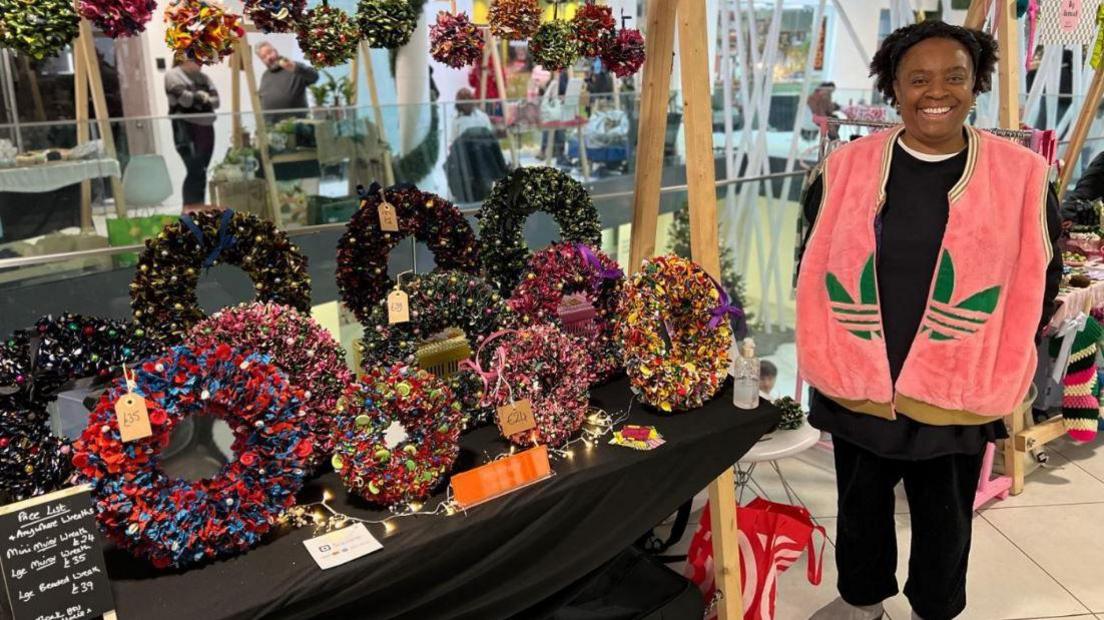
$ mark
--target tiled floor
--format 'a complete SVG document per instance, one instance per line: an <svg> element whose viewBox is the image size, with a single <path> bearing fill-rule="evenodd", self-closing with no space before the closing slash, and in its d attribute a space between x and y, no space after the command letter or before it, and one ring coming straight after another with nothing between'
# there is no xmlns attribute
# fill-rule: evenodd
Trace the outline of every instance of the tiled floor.
<svg viewBox="0 0 1104 620"><path fill-rule="evenodd" d="M1104 434L1098 441L1080 446L1062 438L1051 444L1051 462L1028 477L1023 495L990 504L975 515L973 547L968 578L968 608L959 618L974 620L1031 620L1057 618L1104 620ZM776 617L782 620L804 620L835 596L834 540L836 528L836 494L831 453L817 446L799 456L780 462L784 475L827 532L829 540L825 553L822 585L812 587L806 579L806 563L804 558L779 577ZM906 578L910 532L909 508L899 487L897 511L899 562L897 577L903 587ZM754 475L772 499L786 501L774 472L764 467ZM886 602L887 619L908 620L912 611L903 595L899 595ZM682 543L687 544L695 527L693 523Z"/></svg>

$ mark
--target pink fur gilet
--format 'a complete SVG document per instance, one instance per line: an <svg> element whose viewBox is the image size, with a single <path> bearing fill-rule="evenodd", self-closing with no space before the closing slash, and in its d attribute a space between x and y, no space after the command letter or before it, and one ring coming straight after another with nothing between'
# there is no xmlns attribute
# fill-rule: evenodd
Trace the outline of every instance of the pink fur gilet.
<svg viewBox="0 0 1104 620"><path fill-rule="evenodd" d="M1041 157L1005 139L969 128L967 165L962 177L949 193L949 218L923 322L897 381L893 385L882 333L876 269L875 219L885 200L884 192L894 145L903 127L870 135L840 148L828 157L823 168L823 200L802 261L797 290L797 348L800 371L811 386L850 409L891 419L900 414L931 425L979 424L1024 407L1036 366L1035 334L1038 328L1051 249L1046 228L1047 165Z"/></svg>

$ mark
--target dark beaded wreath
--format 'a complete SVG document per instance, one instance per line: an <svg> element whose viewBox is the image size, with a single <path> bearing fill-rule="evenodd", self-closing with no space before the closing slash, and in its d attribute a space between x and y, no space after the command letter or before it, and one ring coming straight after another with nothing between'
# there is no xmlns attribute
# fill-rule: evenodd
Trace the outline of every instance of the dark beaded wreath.
<svg viewBox="0 0 1104 620"><path fill-rule="evenodd" d="M438 270L453 270L475 274L479 272L478 245L470 224L452 203L434 194L421 191L411 185L396 185L383 192L387 202L395 207L399 232L383 232L380 227L379 208L382 202L379 184L372 184L362 195L361 208L352 216L338 245L336 281L342 301L362 323L370 322L372 314L393 284L386 271L389 254L403 238L410 236L425 243L433 251Z"/></svg>
<svg viewBox="0 0 1104 620"><path fill-rule="evenodd" d="M418 342L451 327L462 329L474 352L488 336L512 321L512 313L501 295L479 277L455 271L439 271L414 277L403 283L402 290L407 293L410 322L389 324L386 301L377 304L365 324L365 334L360 344L363 368L370 369L375 366L399 363L415 366ZM483 383L473 371L463 369L448 378L447 383L460 401L470 420L481 423L489 416L489 410L481 404L484 397Z"/></svg>
<svg viewBox="0 0 1104 620"><path fill-rule="evenodd" d="M485 278L505 296L511 295L529 261L530 252L524 240L524 223L531 214L541 211L551 214L559 226L562 241L598 247L601 237L599 217L588 192L581 184L562 171L546 166L517 168L507 177L496 182L477 215L480 222L480 257L483 263Z"/></svg>
<svg viewBox="0 0 1104 620"><path fill-rule="evenodd" d="M227 211L200 212L167 226L153 239L148 240L138 262L135 276L130 286L131 302L135 320L145 328L152 338L169 345L179 343L193 326L207 317L198 304L196 289L202 270L221 263L240 267L253 281L257 301L282 304L304 312L310 312L310 278L307 271L307 259L282 231L272 223L252 215Z"/></svg>
<svg viewBox="0 0 1104 620"><path fill-rule="evenodd" d="M119 373L122 364L132 362L152 352L155 345L144 338L144 330L138 326L105 319L65 313L55 318L50 316L41 318L32 329L17 331L0 345L0 495L13 501L45 493L64 486L71 472L69 441L51 433L47 408L65 385L80 378L102 382Z"/></svg>

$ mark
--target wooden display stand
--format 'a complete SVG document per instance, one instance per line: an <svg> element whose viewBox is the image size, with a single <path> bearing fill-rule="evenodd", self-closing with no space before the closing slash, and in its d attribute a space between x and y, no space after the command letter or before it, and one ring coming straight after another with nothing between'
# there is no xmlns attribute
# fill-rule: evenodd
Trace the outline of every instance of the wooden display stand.
<svg viewBox="0 0 1104 620"><path fill-rule="evenodd" d="M244 73L254 119L256 148L265 178L268 199L273 222L278 226L282 225L279 199L272 159L269 149L268 131L258 92L258 86L252 60L252 48L246 39L248 35L235 39L232 56L228 59L231 75L232 144L239 149L245 144L241 120L241 75ZM250 27L246 32L253 31Z"/></svg>
<svg viewBox="0 0 1104 620"><path fill-rule="evenodd" d="M88 110L88 100L91 95L99 131L107 157L117 159L117 153L111 126L98 59L95 51L92 28L89 22L82 18L79 27L79 36L73 43L74 71L75 113L78 145L87 143L90 138L90 132ZM90 180L81 181L81 229L88 232L93 229L91 206L91 189ZM120 177L112 176L110 180L114 199L116 215L121 218L127 217L126 199Z"/></svg>
<svg viewBox="0 0 1104 620"><path fill-rule="evenodd" d="M389 144L388 137L382 114L371 56L371 49L363 39L359 44L357 53L351 64L351 80L353 84L353 98L350 105L356 106L359 92L360 67L363 66L365 76L372 108L373 120L382 142ZM392 155L389 147L383 152L386 186L395 185L395 175Z"/></svg>
<svg viewBox="0 0 1104 620"><path fill-rule="evenodd" d="M716 182L714 164L710 79L708 67L706 0L649 0L647 7L647 39L641 102L630 265L636 268L655 252L664 146L676 23L679 35L686 143L686 168L689 204L692 258L716 279L720 277ZM724 595L717 607L719 620L736 620L743 617L739 548L737 536L735 482L731 467L709 485L709 499L714 516L712 531L716 590Z"/></svg>

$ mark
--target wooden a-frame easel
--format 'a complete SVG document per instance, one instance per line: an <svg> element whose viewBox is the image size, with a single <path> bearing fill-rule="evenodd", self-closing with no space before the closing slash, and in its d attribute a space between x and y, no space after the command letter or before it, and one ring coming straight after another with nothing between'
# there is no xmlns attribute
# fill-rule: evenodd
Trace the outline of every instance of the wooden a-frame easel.
<svg viewBox="0 0 1104 620"><path fill-rule="evenodd" d="M710 85L707 42L703 35L707 30L706 0L649 0L647 6L647 39L641 102L630 264L634 269L655 252L667 111L673 60L676 21L678 25L685 126L686 160L692 259L715 278L720 279L720 267ZM724 595L717 607L719 620L736 620L743 617L739 548L737 537L735 483L732 467L728 467L709 487L715 581L716 590Z"/></svg>

